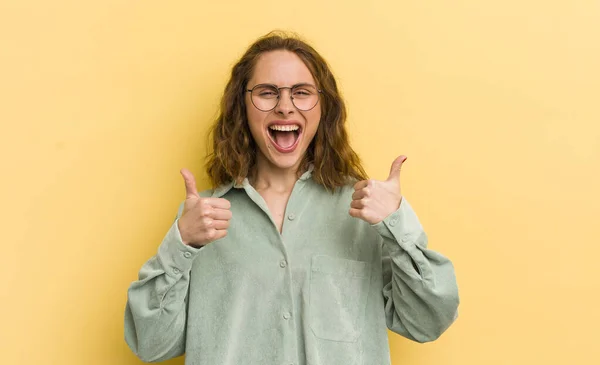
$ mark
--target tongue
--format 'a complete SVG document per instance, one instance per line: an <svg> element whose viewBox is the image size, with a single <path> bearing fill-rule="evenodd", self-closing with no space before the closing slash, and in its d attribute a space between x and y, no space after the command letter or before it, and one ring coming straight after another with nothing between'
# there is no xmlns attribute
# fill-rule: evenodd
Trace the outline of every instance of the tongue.
<svg viewBox="0 0 600 365"><path fill-rule="evenodd" d="M275 131L274 134L274 140L277 144L279 146L283 148L287 148L291 147L294 143L295 141L294 132Z"/></svg>

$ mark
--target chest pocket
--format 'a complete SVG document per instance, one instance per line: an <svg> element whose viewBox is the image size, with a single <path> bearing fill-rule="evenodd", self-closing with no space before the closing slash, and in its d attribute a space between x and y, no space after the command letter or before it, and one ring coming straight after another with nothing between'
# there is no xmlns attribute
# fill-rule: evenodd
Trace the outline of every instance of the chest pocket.
<svg viewBox="0 0 600 365"><path fill-rule="evenodd" d="M310 312L309 316L310 326L315 336L321 339L343 342L355 342L360 336L364 320L370 281L370 263L339 258L322 255L317 255L312 257L310 284Z"/></svg>

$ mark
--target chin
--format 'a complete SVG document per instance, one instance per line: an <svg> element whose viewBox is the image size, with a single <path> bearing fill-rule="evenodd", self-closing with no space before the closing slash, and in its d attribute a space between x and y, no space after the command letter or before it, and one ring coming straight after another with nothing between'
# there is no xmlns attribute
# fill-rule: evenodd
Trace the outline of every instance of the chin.
<svg viewBox="0 0 600 365"><path fill-rule="evenodd" d="M276 156L270 155L268 159L269 163L275 167L286 170L288 169L297 168L300 163L301 159L303 155L297 155L293 155L281 156L282 155Z"/></svg>

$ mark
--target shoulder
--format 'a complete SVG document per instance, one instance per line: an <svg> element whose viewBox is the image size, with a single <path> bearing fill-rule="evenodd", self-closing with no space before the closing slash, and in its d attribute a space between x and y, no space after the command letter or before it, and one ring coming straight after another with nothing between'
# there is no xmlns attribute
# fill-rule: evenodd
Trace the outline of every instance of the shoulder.
<svg viewBox="0 0 600 365"><path fill-rule="evenodd" d="M214 191L214 189L208 189L200 191L198 193L200 197L211 197L213 195Z"/></svg>
<svg viewBox="0 0 600 365"><path fill-rule="evenodd" d="M332 189L329 189L323 185L313 181L313 186L318 192L318 196L326 201L333 201L344 202L350 199L351 200L352 195L354 192L354 184L357 182L349 181L343 185L336 187Z"/></svg>
<svg viewBox="0 0 600 365"><path fill-rule="evenodd" d="M339 194L343 195L344 196L350 195L351 196L354 192L355 191L354 187L358 180L354 179L349 179L346 183L346 184L337 188L339 190Z"/></svg>

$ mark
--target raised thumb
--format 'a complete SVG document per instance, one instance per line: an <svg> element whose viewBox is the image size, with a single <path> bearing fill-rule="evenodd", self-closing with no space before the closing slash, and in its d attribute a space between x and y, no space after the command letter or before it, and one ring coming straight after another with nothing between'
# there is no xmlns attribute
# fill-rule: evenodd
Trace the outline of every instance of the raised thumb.
<svg viewBox="0 0 600 365"><path fill-rule="evenodd" d="M395 159L391 166L389 176L387 180L395 180L399 179L400 175L401 168L403 163L406 161L407 157L403 155L401 155Z"/></svg>
<svg viewBox="0 0 600 365"><path fill-rule="evenodd" d="M186 199L191 198L199 198L199 195L197 191L195 178L193 174L188 170L184 168L183 167L180 172L183 177L185 185L186 195Z"/></svg>

